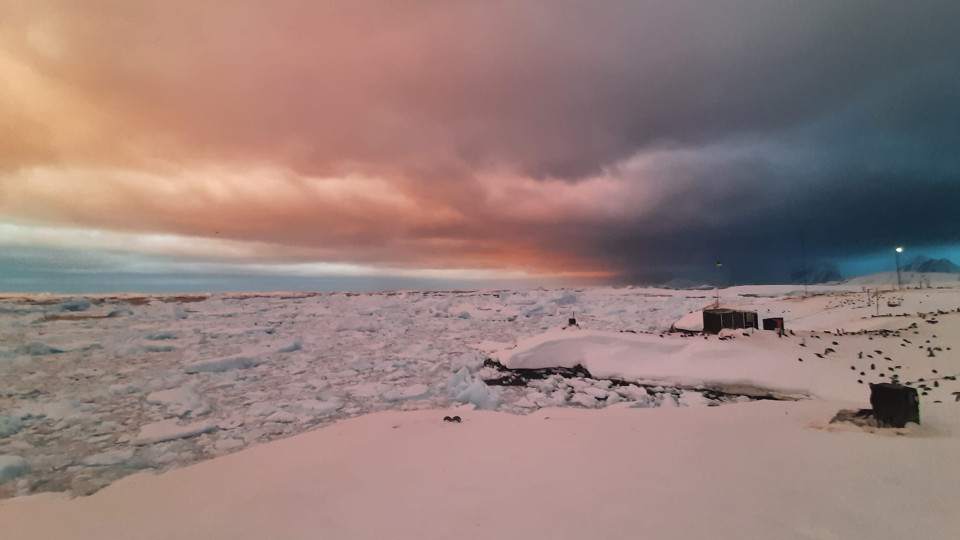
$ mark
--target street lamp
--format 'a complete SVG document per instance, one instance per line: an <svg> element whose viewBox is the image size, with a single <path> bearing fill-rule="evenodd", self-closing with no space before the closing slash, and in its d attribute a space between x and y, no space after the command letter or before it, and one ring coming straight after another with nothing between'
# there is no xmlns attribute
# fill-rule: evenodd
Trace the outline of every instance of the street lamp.
<svg viewBox="0 0 960 540"><path fill-rule="evenodd" d="M716 298L715 307L719 308L719 295L720 273L720 269L723 265L721 261L716 261L716 274L717 278L716 285Z"/></svg>
<svg viewBox="0 0 960 540"><path fill-rule="evenodd" d="M903 251L903 247L895 247L895 255L897 272L898 284L898 288L902 290L902 282L900 262L900 255Z"/></svg>

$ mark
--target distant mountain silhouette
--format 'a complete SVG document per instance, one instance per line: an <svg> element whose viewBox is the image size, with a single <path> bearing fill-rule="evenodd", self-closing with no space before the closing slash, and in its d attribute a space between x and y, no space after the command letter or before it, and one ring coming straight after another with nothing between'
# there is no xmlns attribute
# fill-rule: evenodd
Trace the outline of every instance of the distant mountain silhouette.
<svg viewBox="0 0 960 540"><path fill-rule="evenodd" d="M932 273L960 273L960 267L949 260L944 258L938 259L932 259L922 255L919 255L901 269L907 272Z"/></svg>
<svg viewBox="0 0 960 540"><path fill-rule="evenodd" d="M792 284L813 284L838 281L842 281L844 279L834 263L821 263L812 266L802 267L791 272L790 279Z"/></svg>

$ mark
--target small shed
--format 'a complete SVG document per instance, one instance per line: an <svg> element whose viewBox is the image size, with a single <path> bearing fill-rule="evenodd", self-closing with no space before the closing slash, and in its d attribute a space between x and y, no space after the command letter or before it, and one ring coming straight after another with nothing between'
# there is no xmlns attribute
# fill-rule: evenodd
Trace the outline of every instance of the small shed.
<svg viewBox="0 0 960 540"><path fill-rule="evenodd" d="M758 318L756 312L727 308L705 308L703 311L703 329L705 333L717 334L723 329L758 328Z"/></svg>
<svg viewBox="0 0 960 540"><path fill-rule="evenodd" d="M762 321L762 326L764 330L773 330L773 331L785 329L783 317L771 317L769 318L764 318Z"/></svg>

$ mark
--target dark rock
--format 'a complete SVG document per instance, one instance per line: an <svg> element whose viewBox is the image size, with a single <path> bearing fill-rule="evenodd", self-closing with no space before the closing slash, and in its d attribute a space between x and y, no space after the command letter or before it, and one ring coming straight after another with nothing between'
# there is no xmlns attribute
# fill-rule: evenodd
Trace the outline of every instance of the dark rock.
<svg viewBox="0 0 960 540"><path fill-rule="evenodd" d="M92 303L89 299L83 298L75 298L58 304L55 306L57 310L68 312L79 312L89 310L92 304Z"/></svg>
<svg viewBox="0 0 960 540"><path fill-rule="evenodd" d="M829 421L832 423L846 422L863 427L879 427L871 409L861 409L857 410L851 409L842 409Z"/></svg>
<svg viewBox="0 0 960 540"><path fill-rule="evenodd" d="M529 369L516 369L512 370L507 368L498 362L489 358L484 361L483 366L497 369L499 377L484 380L488 385L501 386L524 386L531 380L538 380L545 379L553 375L559 375L565 378L593 378L589 371L581 365L577 365L572 368L559 367L555 368Z"/></svg>
<svg viewBox="0 0 960 540"><path fill-rule="evenodd" d="M920 423L919 402L916 389L889 383L880 383L878 384L870 384L871 392L870 400L874 415L880 426L904 428L907 422Z"/></svg>

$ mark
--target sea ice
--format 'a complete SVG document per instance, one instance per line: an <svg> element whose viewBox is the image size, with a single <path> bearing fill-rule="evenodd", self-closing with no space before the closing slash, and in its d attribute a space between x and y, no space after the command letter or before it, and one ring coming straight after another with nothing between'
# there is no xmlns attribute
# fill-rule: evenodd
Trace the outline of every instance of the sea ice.
<svg viewBox="0 0 960 540"><path fill-rule="evenodd" d="M57 304L54 309L69 312L79 312L88 310L92 305L91 299L83 298L76 298Z"/></svg>
<svg viewBox="0 0 960 540"><path fill-rule="evenodd" d="M268 402L257 402L249 406L247 410L247 415L256 417L263 416L267 416L277 411L277 407Z"/></svg>
<svg viewBox="0 0 960 540"><path fill-rule="evenodd" d="M232 438L228 438L219 440L214 443L214 449L221 451L229 451L239 449L246 445L243 440Z"/></svg>
<svg viewBox="0 0 960 540"><path fill-rule="evenodd" d="M0 439L6 438L18 432L22 426L22 421L18 418L7 416L2 416L0 419Z"/></svg>
<svg viewBox="0 0 960 540"><path fill-rule="evenodd" d="M578 302L578 295L571 293L567 293L560 297L550 301L559 306L565 306L575 304Z"/></svg>
<svg viewBox="0 0 960 540"><path fill-rule="evenodd" d="M706 399L700 392L685 390L681 394L679 400L679 404L681 407L704 406L709 405L710 400Z"/></svg>
<svg viewBox="0 0 960 540"><path fill-rule="evenodd" d="M178 339L179 337L178 333L171 331L162 331L149 333L145 336L145 339L153 341L168 340L174 339Z"/></svg>
<svg viewBox="0 0 960 540"><path fill-rule="evenodd" d="M139 433L132 441L132 443L139 446L191 437L205 433L216 431L218 427L214 421L208 420L184 425L180 425L177 419L173 418L153 423L142 426Z"/></svg>
<svg viewBox="0 0 960 540"><path fill-rule="evenodd" d="M154 392L147 395L146 399L148 403L159 405L163 406L168 412L177 416L182 417L189 415L192 416L200 416L207 414L211 411L210 407L203 401L201 394L191 387L182 387Z"/></svg>
<svg viewBox="0 0 960 540"><path fill-rule="evenodd" d="M358 398L371 398L380 395L389 386L382 383L377 383L361 383L347 388L347 392L353 397Z"/></svg>
<svg viewBox="0 0 960 540"><path fill-rule="evenodd" d="M342 320L335 330L340 331L378 332L382 327L377 321L371 317L358 317L348 317Z"/></svg>
<svg viewBox="0 0 960 540"><path fill-rule="evenodd" d="M84 458L82 462L84 465L96 467L118 465L131 459L135 453L134 449L127 449L109 450L107 451Z"/></svg>
<svg viewBox="0 0 960 540"><path fill-rule="evenodd" d="M39 342L34 342L25 346L21 349L22 353L33 356L42 356L58 354L66 352L65 350L49 346Z"/></svg>
<svg viewBox="0 0 960 540"><path fill-rule="evenodd" d="M9 455L0 455L0 484L16 478L20 476L30 469L25 459L19 456Z"/></svg>
<svg viewBox="0 0 960 540"><path fill-rule="evenodd" d="M286 411L277 411L266 418L266 422L287 423L291 423L296 422L300 419L296 414Z"/></svg>
<svg viewBox="0 0 960 540"><path fill-rule="evenodd" d="M501 399L499 392L495 389L487 385L479 378L475 378L467 385L462 387L457 393L453 395L453 400L466 404L472 404L477 409L486 409L490 410L495 409L499 406Z"/></svg>
<svg viewBox="0 0 960 540"><path fill-rule="evenodd" d="M598 400L602 400L607 398L610 393L606 390L600 388L594 387L587 387L583 388L582 392Z"/></svg>
<svg viewBox="0 0 960 540"><path fill-rule="evenodd" d="M343 400L336 398L332 398L324 401L314 399L297 401L292 406L293 409L304 414L317 415L327 414L335 412L344 406Z"/></svg>
<svg viewBox="0 0 960 540"><path fill-rule="evenodd" d="M289 353L301 350L302 346L300 341L294 341L291 345L278 349L278 353Z"/></svg>
<svg viewBox="0 0 960 540"><path fill-rule="evenodd" d="M660 400L659 405L660 407L667 408L678 407L678 402L676 398L673 394L669 393L663 393Z"/></svg>
<svg viewBox="0 0 960 540"><path fill-rule="evenodd" d="M188 374L205 373L218 373L235 369L246 369L257 366L261 363L256 359L249 357L242 356L214 359L196 361L186 365L183 371Z"/></svg>
<svg viewBox="0 0 960 540"><path fill-rule="evenodd" d="M429 387L425 384L416 384L406 387L396 387L384 393L383 396L387 401L401 401L418 398L426 397L429 393Z"/></svg>
<svg viewBox="0 0 960 540"><path fill-rule="evenodd" d="M138 384L132 383L118 383L109 386L109 390L116 395L123 395L136 393L141 390Z"/></svg>
<svg viewBox="0 0 960 540"><path fill-rule="evenodd" d="M597 407L598 403L597 399L585 393L577 392L569 399L570 403L580 405L584 407L591 408Z"/></svg>

